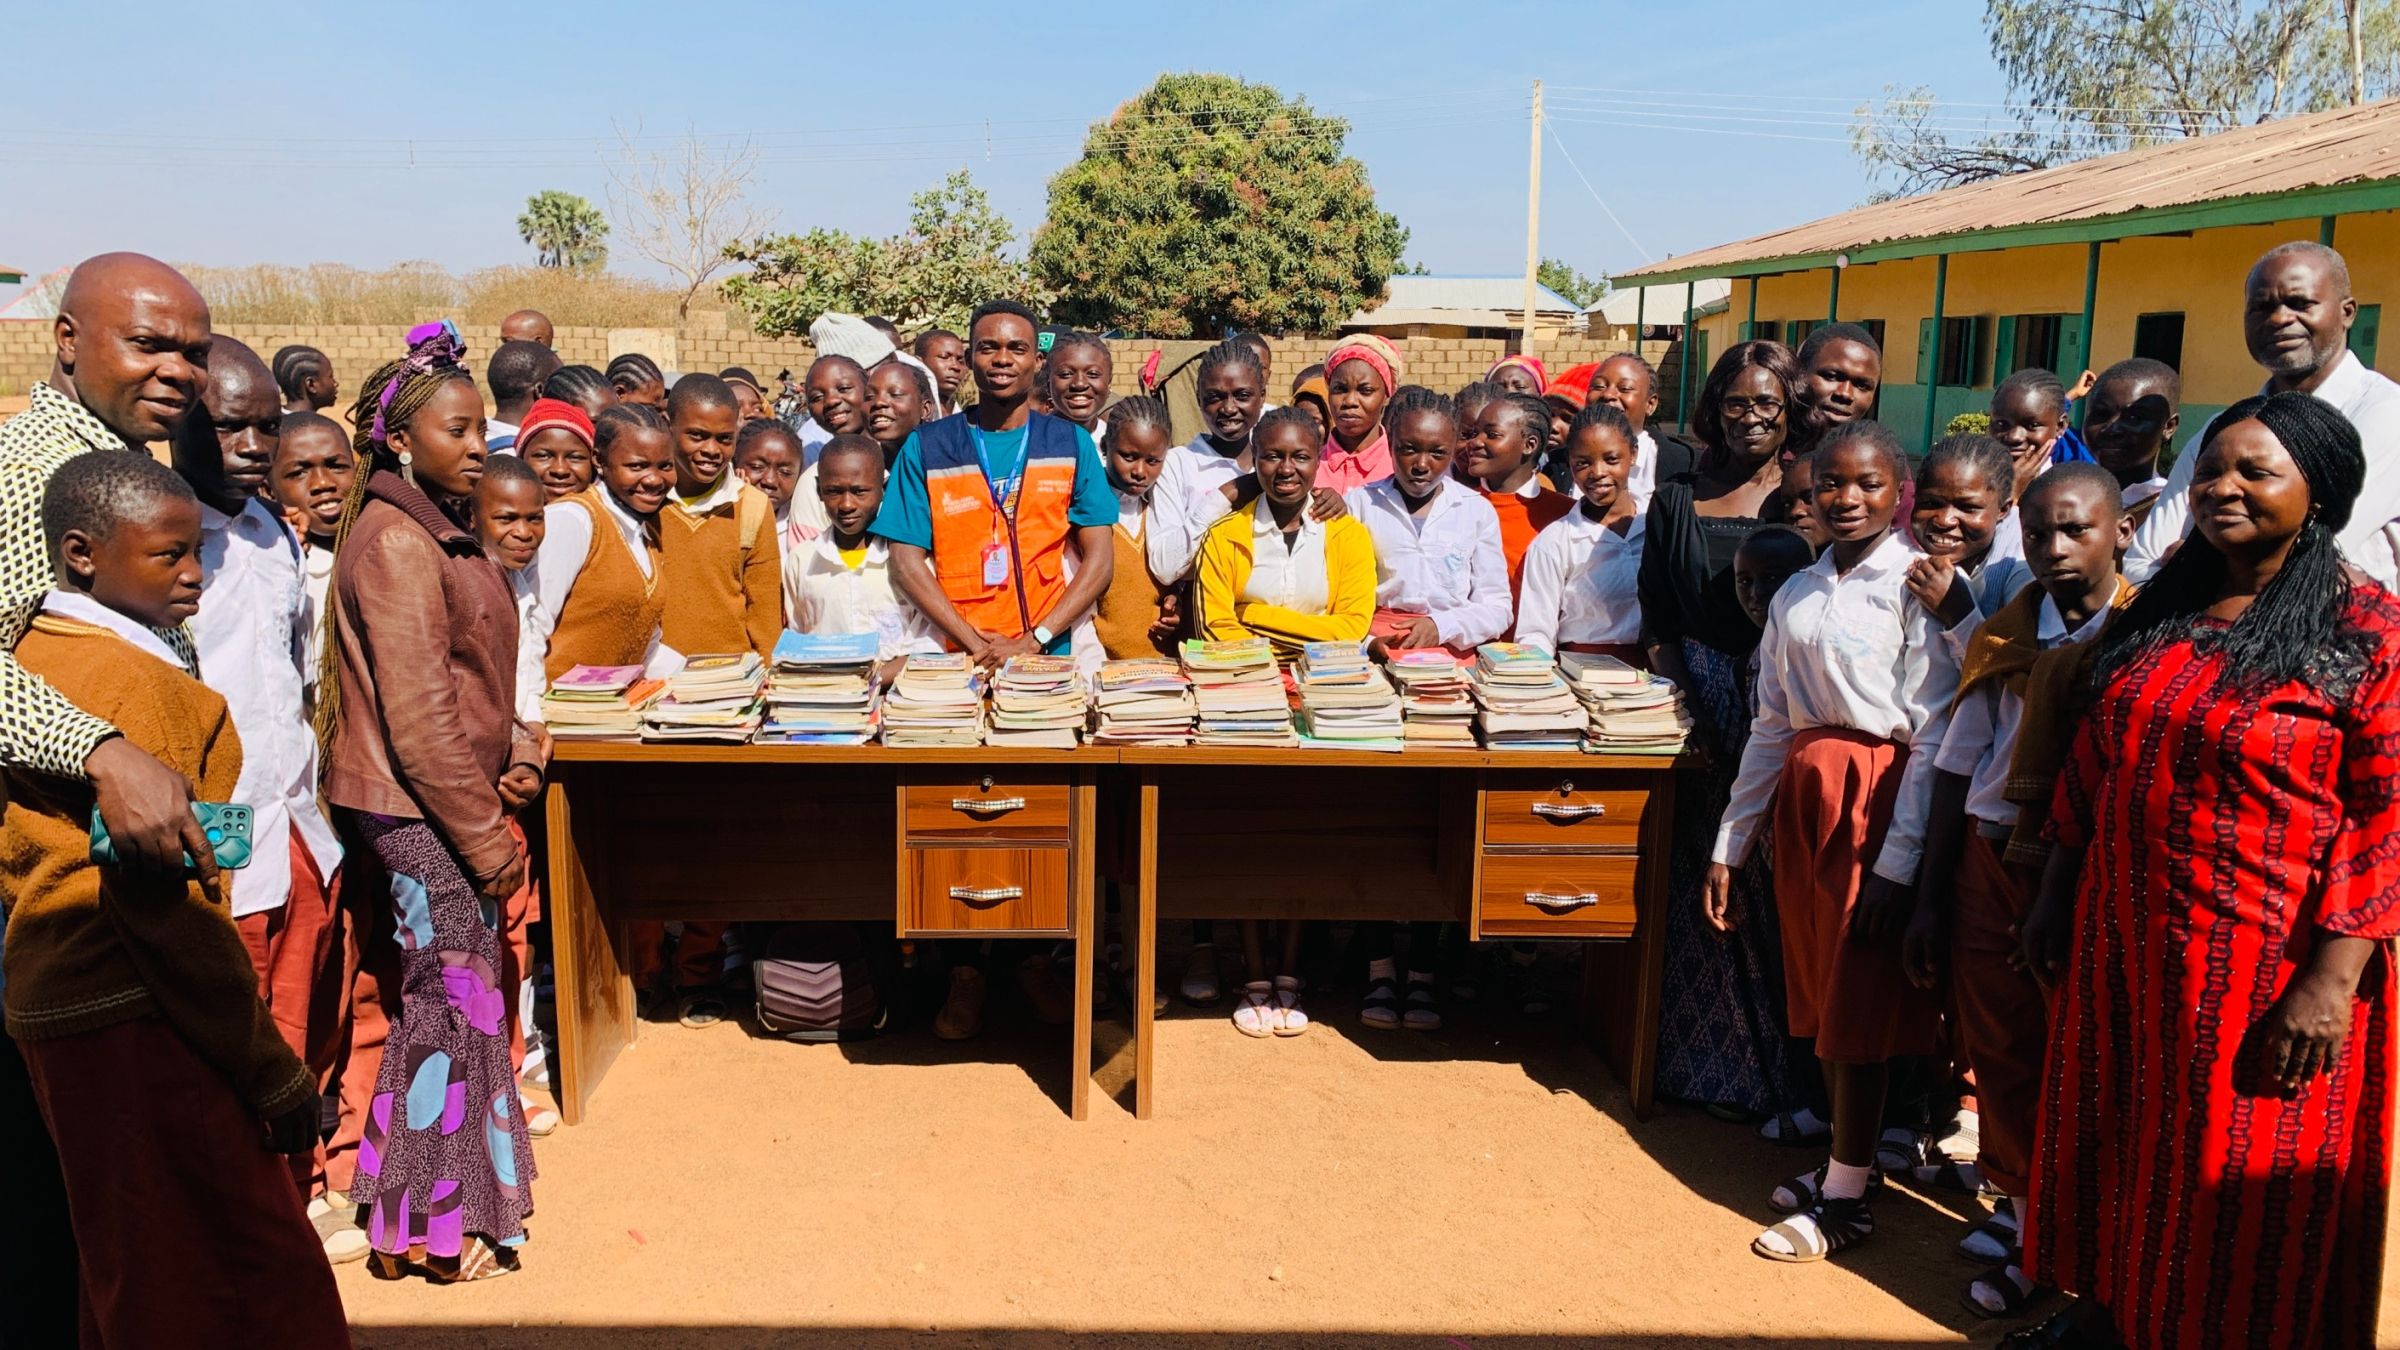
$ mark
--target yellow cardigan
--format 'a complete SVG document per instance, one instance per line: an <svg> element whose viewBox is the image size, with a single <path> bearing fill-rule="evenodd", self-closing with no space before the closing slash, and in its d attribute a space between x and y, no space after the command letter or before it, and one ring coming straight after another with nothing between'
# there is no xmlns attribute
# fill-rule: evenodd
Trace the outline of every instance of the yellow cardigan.
<svg viewBox="0 0 2400 1350"><path fill-rule="evenodd" d="M1198 629L1207 640L1219 641L1261 636L1268 638L1282 657L1294 656L1304 643L1322 641L1362 641L1369 632L1375 608L1377 572L1372 538L1364 525L1348 515L1324 522L1328 602L1325 614L1304 614L1268 603L1241 600L1253 568L1254 506L1224 516L1205 535L1197 561Z"/></svg>

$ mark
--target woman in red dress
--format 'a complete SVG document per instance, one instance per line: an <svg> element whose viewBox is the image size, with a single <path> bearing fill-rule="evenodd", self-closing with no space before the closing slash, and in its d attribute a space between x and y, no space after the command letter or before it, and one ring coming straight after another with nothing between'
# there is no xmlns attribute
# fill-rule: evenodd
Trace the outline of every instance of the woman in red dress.
<svg viewBox="0 0 2400 1350"><path fill-rule="evenodd" d="M2023 931L2025 958L2057 994L2024 1240L2033 1277L2083 1296L2075 1308L2010 1339L2032 1345L2315 1347L2372 1346L2381 1272L2392 1099L2394 970L2389 940L2400 933L2400 599L2343 562L2335 546L2365 474L2357 431L2327 403L2283 392L2229 408L2201 449L2191 493L2194 533L2097 645L2093 705L2075 736L2050 823L2058 845Z"/></svg>

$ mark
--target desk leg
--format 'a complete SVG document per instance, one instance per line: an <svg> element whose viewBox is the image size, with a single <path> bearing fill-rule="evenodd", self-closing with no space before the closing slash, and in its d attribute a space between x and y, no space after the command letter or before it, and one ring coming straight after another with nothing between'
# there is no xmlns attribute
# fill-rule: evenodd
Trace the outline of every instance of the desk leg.
<svg viewBox="0 0 2400 1350"><path fill-rule="evenodd" d="M1073 861L1074 938L1072 942L1074 978L1070 1098L1070 1118L1079 1121L1087 1119L1092 1078L1093 1013L1095 997L1095 958L1101 948L1096 929L1096 783L1088 771L1079 776L1073 788L1076 844Z"/></svg>
<svg viewBox="0 0 2400 1350"><path fill-rule="evenodd" d="M553 1064L555 1093L564 1123L580 1124L596 1086L619 1052L633 1039L635 1018L631 974L619 927L609 921L593 889L577 844L568 779L560 778L548 787L548 838L550 886L547 915L552 926L558 1036Z"/></svg>
<svg viewBox="0 0 2400 1350"><path fill-rule="evenodd" d="M1157 910L1158 790L1156 769L1142 768L1139 786L1139 853L1130 941L1135 949L1136 977L1133 993L1135 1116L1143 1121L1153 1117L1155 1078L1153 1073L1159 931Z"/></svg>

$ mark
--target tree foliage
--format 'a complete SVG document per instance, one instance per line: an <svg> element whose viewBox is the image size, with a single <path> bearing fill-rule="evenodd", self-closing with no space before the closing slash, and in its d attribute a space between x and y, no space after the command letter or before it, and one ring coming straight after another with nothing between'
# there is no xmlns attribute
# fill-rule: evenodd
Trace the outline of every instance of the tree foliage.
<svg viewBox="0 0 2400 1350"><path fill-rule="evenodd" d="M1540 262L1535 275L1538 283L1574 302L1580 308L1587 308L1604 297L1608 290L1607 280L1589 278L1562 260L1544 257Z"/></svg>
<svg viewBox="0 0 2400 1350"><path fill-rule="evenodd" d="M522 240L537 249L539 266L580 271L599 270L607 260L606 238L609 227L602 213L583 196L558 190L544 190L528 198L526 208L516 221Z"/></svg>
<svg viewBox="0 0 2400 1350"><path fill-rule="evenodd" d="M1269 87L1215 74L1169 74L1089 131L1081 157L1050 180L1048 216L1030 253L1035 277L1061 295L1054 316L1086 328L1128 330L1164 336L1213 335L1226 329L1325 332L1384 294L1408 237L1395 217L1378 209L1364 165L1342 151L1349 126Z"/></svg>
<svg viewBox="0 0 2400 1350"><path fill-rule="evenodd" d="M973 307L990 298L1014 298L1039 306L1049 298L1032 280L1027 264L1006 256L1016 234L963 169L912 199L912 222L906 232L886 238L861 237L826 228L735 243L727 252L731 260L751 264L751 271L727 280L723 292L750 315L754 328L766 336L803 334L818 316L828 311L888 316L906 331L939 325L961 329Z"/></svg>
<svg viewBox="0 0 2400 1350"><path fill-rule="evenodd" d="M2009 111L1996 118L1939 103L1930 88L1887 89L1884 101L1857 108L1852 127L1853 149L1890 195L1926 191L2349 102L2352 76L2344 0L1986 0L1984 24L1994 62L2009 83ZM2360 0L2368 98L2393 90L2400 56L2399 0Z"/></svg>

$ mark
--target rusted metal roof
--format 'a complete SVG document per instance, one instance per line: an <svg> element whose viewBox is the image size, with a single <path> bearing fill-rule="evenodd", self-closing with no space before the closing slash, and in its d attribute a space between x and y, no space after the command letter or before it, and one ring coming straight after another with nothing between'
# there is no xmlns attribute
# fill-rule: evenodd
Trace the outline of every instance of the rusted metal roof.
<svg viewBox="0 0 2400 1350"><path fill-rule="evenodd" d="M1868 206L1618 274L1617 282L1758 274L1830 265L1840 253L1855 262L2041 243L2073 242L2400 205L2400 98L2219 132Z"/></svg>

